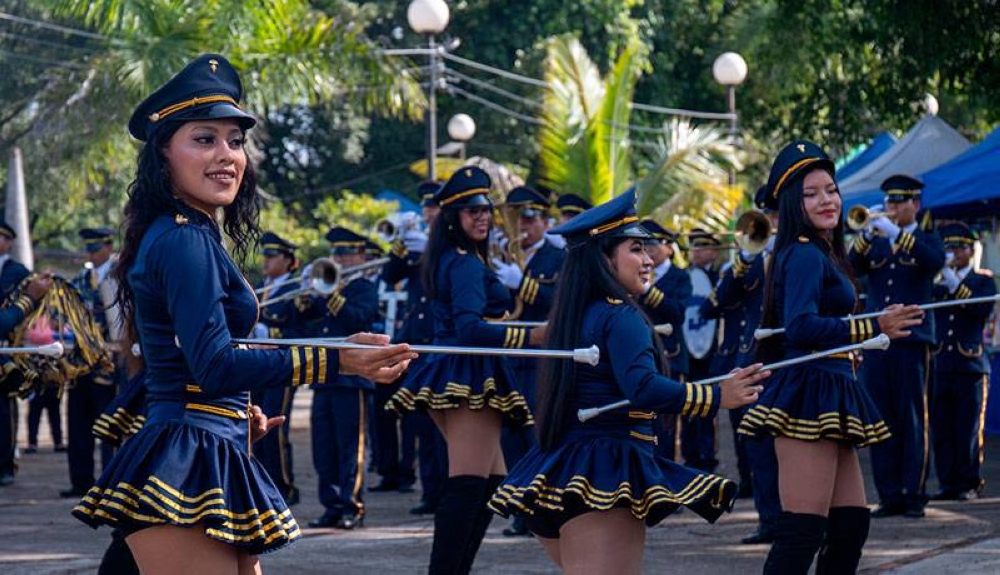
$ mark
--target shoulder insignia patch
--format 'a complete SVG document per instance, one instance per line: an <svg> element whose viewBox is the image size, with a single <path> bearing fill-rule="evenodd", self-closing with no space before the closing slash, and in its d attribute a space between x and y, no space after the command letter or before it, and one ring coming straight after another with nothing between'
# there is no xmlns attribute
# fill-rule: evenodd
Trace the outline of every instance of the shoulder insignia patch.
<svg viewBox="0 0 1000 575"><path fill-rule="evenodd" d="M184 225L188 223L189 219L185 216L181 214L176 214L174 220L175 218L175 223L179 225Z"/></svg>
<svg viewBox="0 0 1000 575"><path fill-rule="evenodd" d="M609 303L613 305L619 305L625 302L623 300L609 297L607 297L606 300Z"/></svg>
<svg viewBox="0 0 1000 575"><path fill-rule="evenodd" d="M798 237L798 241L801 243L809 243L809 238L803 235Z"/></svg>

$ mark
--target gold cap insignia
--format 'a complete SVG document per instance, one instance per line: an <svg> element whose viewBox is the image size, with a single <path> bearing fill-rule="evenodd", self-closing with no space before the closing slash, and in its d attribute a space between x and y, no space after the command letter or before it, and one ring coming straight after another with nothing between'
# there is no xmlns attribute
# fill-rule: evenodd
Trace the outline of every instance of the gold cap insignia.
<svg viewBox="0 0 1000 575"><path fill-rule="evenodd" d="M799 153L803 153L805 152L805 148L804 144L799 144L798 146L797 144L797 149L801 152Z"/></svg>
<svg viewBox="0 0 1000 575"><path fill-rule="evenodd" d="M467 169L464 171L464 175L467 177L471 177L472 173L471 169Z"/></svg>
<svg viewBox="0 0 1000 575"><path fill-rule="evenodd" d="M216 72L219 65L218 61L214 59L210 59L209 61L209 65L213 74Z"/></svg>
<svg viewBox="0 0 1000 575"><path fill-rule="evenodd" d="M149 118L152 122L156 122L158 121L160 116L159 113L153 113L148 116Z"/></svg>

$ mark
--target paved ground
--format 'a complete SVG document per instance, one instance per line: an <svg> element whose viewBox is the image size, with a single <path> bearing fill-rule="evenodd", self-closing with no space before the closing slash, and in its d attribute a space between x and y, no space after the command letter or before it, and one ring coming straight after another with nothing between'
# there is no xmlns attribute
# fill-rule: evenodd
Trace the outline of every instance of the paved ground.
<svg viewBox="0 0 1000 575"><path fill-rule="evenodd" d="M94 573L110 536L107 528L94 532L68 515L75 501L58 499L57 491L68 486L65 455L53 453L51 443L43 439L41 453L23 456L16 484L0 489L0 570L7 575ZM987 497L974 502L938 504L929 507L925 520L887 519L875 521L862 564L862 573L939 574L1000 573L1000 498L990 496L1000 493L1000 456L987 465ZM267 573L346 573L415 574L425 572L432 533L432 519L409 516L406 511L417 502L420 494L372 493L365 498L370 510L364 528L351 532L305 529L305 537L294 546L262 559ZM734 512L709 526L689 512L676 515L647 533L646 573L682 573L689 575L728 573L760 573L768 547L738 545L738 540L753 530L757 520L751 502L739 501ZM509 539L500 535L505 522L498 519L492 524L473 571L484 574L547 574L556 572L537 543L530 538ZM298 396L292 436L296 451L296 470L304 501L293 510L302 525L320 513L309 453L308 393ZM731 442L727 426L721 430L723 474L734 475ZM986 454L1000 455L1000 438L989 442Z"/></svg>

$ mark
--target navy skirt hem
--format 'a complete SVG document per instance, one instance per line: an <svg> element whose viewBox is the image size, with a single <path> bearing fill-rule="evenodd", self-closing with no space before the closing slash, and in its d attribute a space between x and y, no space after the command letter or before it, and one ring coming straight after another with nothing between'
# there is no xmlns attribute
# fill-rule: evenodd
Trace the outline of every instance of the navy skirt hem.
<svg viewBox="0 0 1000 575"><path fill-rule="evenodd" d="M231 441L199 427L185 423L172 422L145 426L134 438L126 442L102 476L72 511L74 516L94 528L105 525L131 532L147 527L166 525L185 527L202 526L207 536L242 549L253 555L274 551L300 537L300 529L277 489L262 467Z"/></svg>
<svg viewBox="0 0 1000 575"><path fill-rule="evenodd" d="M737 433L748 436L780 436L807 441L827 439L850 444L860 448L869 446L887 439L892 435L869 394L854 378L802 365L789 367L778 372L768 381L757 403L751 407L743 418Z"/></svg>

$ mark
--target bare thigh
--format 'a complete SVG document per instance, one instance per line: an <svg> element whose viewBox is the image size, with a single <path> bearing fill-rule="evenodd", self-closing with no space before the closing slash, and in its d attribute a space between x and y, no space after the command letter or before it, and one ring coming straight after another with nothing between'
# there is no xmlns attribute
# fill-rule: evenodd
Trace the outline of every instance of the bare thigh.
<svg viewBox="0 0 1000 575"><path fill-rule="evenodd" d="M831 507L862 507L867 505L864 483L859 461L858 451L853 446L840 445L838 453L837 475L831 502Z"/></svg>
<svg viewBox="0 0 1000 575"><path fill-rule="evenodd" d="M464 405L456 409L431 411L432 419L441 431L446 441L449 461L449 476L470 475L485 477L491 474L505 474L506 470L500 446L502 414L498 411L489 407L477 410L470 410Z"/></svg>
<svg viewBox="0 0 1000 575"><path fill-rule="evenodd" d="M789 512L827 516L832 501L836 482L839 457L839 444L830 440L822 440L810 442L780 436L775 438L775 450L779 467L779 490L782 509Z"/></svg>
<svg viewBox="0 0 1000 575"><path fill-rule="evenodd" d="M560 554L560 539L550 538L544 538L535 534L535 537L541 544L546 553L553 562L562 570L562 566Z"/></svg>
<svg viewBox="0 0 1000 575"><path fill-rule="evenodd" d="M592 512L573 518L560 528L559 553L563 573L567 575L640 575L645 538L645 526L643 522L635 518L628 509L618 508L607 511Z"/></svg>
<svg viewBox="0 0 1000 575"><path fill-rule="evenodd" d="M207 537L203 526L195 526L188 528L173 526L157 526L141 530L127 537L126 541L143 575L175 575L179 573L196 573L208 575L247 575L259 572L259 564L255 558L240 552L234 547Z"/></svg>

